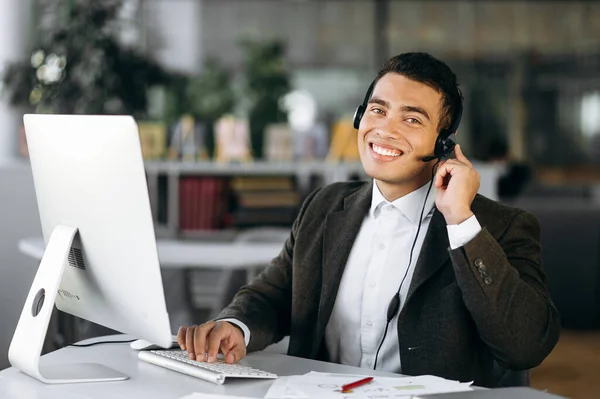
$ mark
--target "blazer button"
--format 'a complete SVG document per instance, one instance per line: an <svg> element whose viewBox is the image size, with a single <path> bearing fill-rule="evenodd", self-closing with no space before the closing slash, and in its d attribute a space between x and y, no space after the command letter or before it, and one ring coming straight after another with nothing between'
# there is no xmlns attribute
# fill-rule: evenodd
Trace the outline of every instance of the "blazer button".
<svg viewBox="0 0 600 399"><path fill-rule="evenodd" d="M475 263L475 266L479 269L480 273L488 271L485 265L481 259L476 259L474 263Z"/></svg>
<svg viewBox="0 0 600 399"><path fill-rule="evenodd" d="M491 284L492 280L492 278L488 275L487 274L484 278L484 283L487 285Z"/></svg>

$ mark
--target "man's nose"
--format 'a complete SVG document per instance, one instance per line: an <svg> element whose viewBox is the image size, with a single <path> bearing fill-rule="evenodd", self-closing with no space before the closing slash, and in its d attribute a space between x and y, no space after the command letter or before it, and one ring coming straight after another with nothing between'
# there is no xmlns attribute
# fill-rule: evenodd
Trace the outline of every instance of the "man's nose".
<svg viewBox="0 0 600 399"><path fill-rule="evenodd" d="M397 123L390 122L386 121L376 128L376 133L379 137L388 139L393 140L397 140L402 138L402 134L399 128Z"/></svg>

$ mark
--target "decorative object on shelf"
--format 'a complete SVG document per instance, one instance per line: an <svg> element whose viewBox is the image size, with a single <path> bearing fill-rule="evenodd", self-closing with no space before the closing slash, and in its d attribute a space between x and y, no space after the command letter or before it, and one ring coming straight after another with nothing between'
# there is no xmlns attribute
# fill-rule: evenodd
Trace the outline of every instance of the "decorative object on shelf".
<svg viewBox="0 0 600 399"><path fill-rule="evenodd" d="M294 144L296 159L302 161L322 160L326 156L328 149L328 131L325 125L321 122L317 122L306 129L300 130L293 129Z"/></svg>
<svg viewBox="0 0 600 399"><path fill-rule="evenodd" d="M174 127L173 132L169 141L168 159L173 160L189 161L208 160L206 145L206 129L204 124L198 123L192 115L186 114L181 117Z"/></svg>
<svg viewBox="0 0 600 399"><path fill-rule="evenodd" d="M270 161L294 161L294 155L293 138L291 130L288 124L282 123L278 124L271 124L266 127L265 132L264 150L263 152L266 159Z"/></svg>
<svg viewBox="0 0 600 399"><path fill-rule="evenodd" d="M218 162L248 162L252 160L250 145L250 137L248 124L247 120L228 114L220 118L216 123L214 128L216 145L215 150L215 160Z"/></svg>
<svg viewBox="0 0 600 399"><path fill-rule="evenodd" d="M280 99L290 91L289 74L284 65L285 45L281 41L263 42L248 40L241 41L241 46L244 51L245 63L245 76L250 106L248 113L252 147L252 152L257 159L261 159L263 155L263 145L265 129L269 124L286 122L286 114L279 106Z"/></svg>
<svg viewBox="0 0 600 399"><path fill-rule="evenodd" d="M357 131L353 125L352 116L348 116L339 119L334 125L332 129L330 148L326 160L330 162L356 162L360 161L357 142Z"/></svg>
<svg viewBox="0 0 600 399"><path fill-rule="evenodd" d="M147 104L147 88L166 83L169 77L155 61L120 42L118 18L123 4L123 0L80 0L74 1L38 0L42 23L38 25L38 39L30 60L9 64L3 75L4 87L8 92L12 105L27 107L27 112L77 114L129 114L140 119L145 119Z"/></svg>
<svg viewBox="0 0 600 399"><path fill-rule="evenodd" d="M158 160L164 157L166 146L166 128L164 124L160 122L140 121L138 124L142 153L144 160Z"/></svg>
<svg viewBox="0 0 600 399"><path fill-rule="evenodd" d="M284 96L281 101L282 107L287 113L288 122L291 127L295 157L297 160L307 160L324 159L327 152L328 132L324 124L317 120L317 105L315 100L311 94L303 90L297 90L289 93Z"/></svg>

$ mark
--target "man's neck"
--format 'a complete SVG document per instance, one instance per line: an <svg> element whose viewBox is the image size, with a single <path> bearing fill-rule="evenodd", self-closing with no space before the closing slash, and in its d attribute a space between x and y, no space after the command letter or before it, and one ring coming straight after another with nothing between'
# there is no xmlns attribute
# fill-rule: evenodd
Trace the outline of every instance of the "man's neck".
<svg viewBox="0 0 600 399"><path fill-rule="evenodd" d="M416 179L410 182L403 184L398 184L381 181L376 179L375 181L379 190L383 196L387 201L392 202L418 189L428 182L430 179L425 180L421 179Z"/></svg>

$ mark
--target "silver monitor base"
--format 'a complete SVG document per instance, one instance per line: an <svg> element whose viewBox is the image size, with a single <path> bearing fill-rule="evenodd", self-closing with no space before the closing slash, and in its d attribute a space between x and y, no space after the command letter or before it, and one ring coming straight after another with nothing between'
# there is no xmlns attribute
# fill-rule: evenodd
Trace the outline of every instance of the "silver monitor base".
<svg viewBox="0 0 600 399"><path fill-rule="evenodd" d="M129 379L126 375L99 364L56 364L40 365L39 361L59 286L67 263L70 249L78 229L70 226L59 225L53 231L31 287L9 348L9 360L12 366L38 380L48 384L94 382L115 381Z"/></svg>

